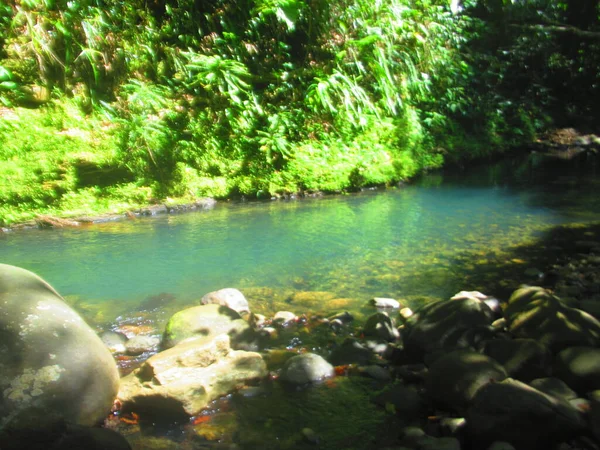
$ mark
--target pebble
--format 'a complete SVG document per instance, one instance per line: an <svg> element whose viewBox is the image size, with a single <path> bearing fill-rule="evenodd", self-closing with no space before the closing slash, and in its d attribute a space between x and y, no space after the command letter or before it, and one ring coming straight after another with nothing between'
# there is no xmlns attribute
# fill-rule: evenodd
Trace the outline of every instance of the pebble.
<svg viewBox="0 0 600 450"><path fill-rule="evenodd" d="M371 300L371 304L375 306L376 308L389 309L387 308L394 309L398 309L400 308L400 304L397 300L390 298L384 298L376 297Z"/></svg>

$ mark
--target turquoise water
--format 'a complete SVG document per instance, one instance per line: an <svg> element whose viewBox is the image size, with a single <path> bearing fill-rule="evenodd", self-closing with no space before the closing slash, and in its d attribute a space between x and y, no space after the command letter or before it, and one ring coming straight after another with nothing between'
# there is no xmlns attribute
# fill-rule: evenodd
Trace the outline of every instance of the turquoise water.
<svg viewBox="0 0 600 450"><path fill-rule="evenodd" d="M166 293L172 307L193 304L206 292L225 287L237 287L246 294L255 310L265 312L280 309L310 309L326 313L341 309L360 310L372 296L389 296L403 300L411 306L425 299L448 297L459 290L483 287L466 285L465 262L488 264L503 257L506 249L532 239L550 225L600 219L596 166L582 163L550 162L529 159L451 174L432 174L404 187L314 199L229 204L223 203L209 211L114 222L77 229L23 231L0 235L0 261L34 271L53 285L62 295L87 304L111 304L100 321L110 321L118 315L140 309L140 304L149 297Z"/></svg>

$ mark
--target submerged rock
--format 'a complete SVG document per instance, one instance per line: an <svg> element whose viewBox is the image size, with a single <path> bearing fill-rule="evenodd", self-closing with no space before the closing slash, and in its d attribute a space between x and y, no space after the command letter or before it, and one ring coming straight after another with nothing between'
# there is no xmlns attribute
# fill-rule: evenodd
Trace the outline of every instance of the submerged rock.
<svg viewBox="0 0 600 450"><path fill-rule="evenodd" d="M218 335L225 333L231 338L232 348L247 349L254 349L257 345L258 334L250 326L237 312L228 307L214 304L208 304L185 309L174 314L169 320L165 328L162 345L166 350L189 338L196 337L204 338L208 341Z"/></svg>
<svg viewBox="0 0 600 450"><path fill-rule="evenodd" d="M118 397L125 409L148 414L159 419L169 419L185 414L191 416L195 415L208 406L210 402L244 385L246 382L264 377L267 373L266 365L259 353L232 350L230 339L225 333L208 340L201 337L188 340L151 357L140 367L122 379Z"/></svg>
<svg viewBox="0 0 600 450"><path fill-rule="evenodd" d="M119 376L115 362L110 352L92 329L62 299L52 287L36 275L26 270L0 263L0 429L28 418L33 424L37 420L62 419L76 424L91 425L103 419L110 411L119 386Z"/></svg>
<svg viewBox="0 0 600 450"><path fill-rule="evenodd" d="M399 332L395 327L391 318L387 314L379 312L370 316L367 320L364 326L363 332L365 336L380 339L386 341L394 341L399 338Z"/></svg>
<svg viewBox="0 0 600 450"><path fill-rule="evenodd" d="M334 367L319 355L311 353L307 353L295 356L286 361L281 373L281 379L289 383L300 385L320 381L335 375Z"/></svg>
<svg viewBox="0 0 600 450"><path fill-rule="evenodd" d="M505 311L509 331L513 336L533 339L555 352L571 346L600 346L600 322L588 313L565 305L555 296L545 289L540 287L524 287L515 291L511 296Z"/></svg>
<svg viewBox="0 0 600 450"><path fill-rule="evenodd" d="M494 313L483 301L470 296L466 298L461 297L454 300L435 302L428 304L416 311L414 315L407 320L403 334L403 339L406 351L414 360L422 360L426 354L441 350L445 351L472 346L485 338L491 337L493 333L489 327L494 319Z"/></svg>
<svg viewBox="0 0 600 450"><path fill-rule="evenodd" d="M504 340L498 339L485 342L484 353L502 364L510 377L526 381L547 376L549 375L551 369L552 357L547 348L532 339L524 339Z"/></svg>
<svg viewBox="0 0 600 450"><path fill-rule="evenodd" d="M155 351L158 347L160 343L160 339L155 336L148 336L141 335L132 337L125 345L127 354L132 355L139 355L146 352Z"/></svg>
<svg viewBox="0 0 600 450"><path fill-rule="evenodd" d="M569 385L572 389L581 394L600 389L600 349L588 347L571 347L562 351L556 356L554 368L554 374Z"/></svg>
<svg viewBox="0 0 600 450"><path fill-rule="evenodd" d="M475 448L485 448L496 441L507 441L518 450L529 450L554 448L554 444L568 439L583 431L585 424L579 412L567 402L548 395L514 379L508 379L498 383L490 383L481 388L474 397L472 405L467 412L468 431Z"/></svg>
<svg viewBox="0 0 600 450"><path fill-rule="evenodd" d="M399 309L401 305L400 304L397 300L390 298L384 298L376 297L372 299L370 303L377 308L384 309Z"/></svg>
<svg viewBox="0 0 600 450"><path fill-rule="evenodd" d="M211 292L203 296L200 303L204 305L209 304L215 304L225 306L239 313L246 312L250 312L249 304L243 293L236 289L232 288L226 288Z"/></svg>
<svg viewBox="0 0 600 450"><path fill-rule="evenodd" d="M113 353L125 353L126 351L125 346L129 338L123 333L112 331L106 331L101 333L99 337L109 350Z"/></svg>
<svg viewBox="0 0 600 450"><path fill-rule="evenodd" d="M457 350L439 358L430 366L426 381L426 386L428 394L434 402L451 410L461 411L469 405L479 389L490 383L504 380L507 376L505 369L497 362L491 358L475 352L464 350Z"/></svg>

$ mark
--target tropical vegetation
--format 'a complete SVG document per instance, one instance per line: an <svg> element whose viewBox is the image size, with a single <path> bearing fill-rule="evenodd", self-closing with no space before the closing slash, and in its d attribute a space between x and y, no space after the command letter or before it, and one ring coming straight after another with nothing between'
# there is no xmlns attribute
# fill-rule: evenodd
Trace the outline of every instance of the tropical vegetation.
<svg viewBox="0 0 600 450"><path fill-rule="evenodd" d="M504 0L186 0L13 0L0 2L0 224L8 225L45 213L65 216L123 210L158 201L183 201L200 196L266 198L300 192L342 192L404 180L422 171L505 151L532 141L538 132L550 126L592 126L598 116L600 44L599 9L596 1Z"/></svg>

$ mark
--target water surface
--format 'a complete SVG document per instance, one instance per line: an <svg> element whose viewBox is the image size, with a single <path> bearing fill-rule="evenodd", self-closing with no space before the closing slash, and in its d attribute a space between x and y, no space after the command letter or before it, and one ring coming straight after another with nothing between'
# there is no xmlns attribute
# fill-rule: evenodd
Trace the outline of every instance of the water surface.
<svg viewBox="0 0 600 450"><path fill-rule="evenodd" d="M547 160L536 155L485 167L475 167L459 172L430 174L407 186L324 198L283 201L218 204L214 210L101 224L79 229L37 230L11 233L0 237L0 261L34 271L53 285L63 296L85 303L111 305L101 318L107 322L126 311L137 310L146 298L160 294L177 307L196 303L203 294L224 287L237 287L247 295L254 310L270 313L278 309L306 309L326 313L342 309L359 311L372 296L386 296L402 299L412 307L425 299L445 298L462 289L485 289L485 286L469 286L465 270L503 258L506 249L531 240L552 225L600 219L596 158L573 162Z"/></svg>

